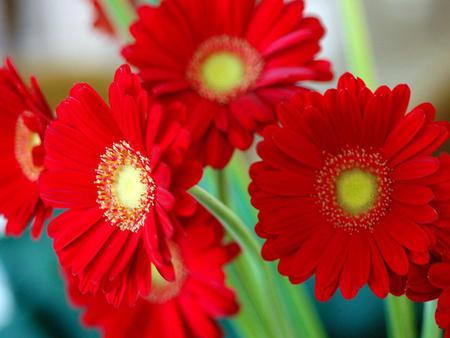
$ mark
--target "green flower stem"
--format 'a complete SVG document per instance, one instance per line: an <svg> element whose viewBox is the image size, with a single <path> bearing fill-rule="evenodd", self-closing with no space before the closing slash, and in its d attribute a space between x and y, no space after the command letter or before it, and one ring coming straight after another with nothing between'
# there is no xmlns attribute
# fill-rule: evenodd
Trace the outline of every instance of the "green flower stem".
<svg viewBox="0 0 450 338"><path fill-rule="evenodd" d="M227 273L230 283L233 287L238 295L241 307L238 315L233 320L236 330L241 333L240 337L251 337L272 338L274 330L270 327L271 323L266 320L266 313L264 313L260 310L262 306L265 306L264 302L261 302L259 294L261 288L253 285L252 271L248 267L252 263L247 254L243 253L237 258L235 262L227 267Z"/></svg>
<svg viewBox="0 0 450 338"><path fill-rule="evenodd" d="M135 10L128 0L102 0L105 10L112 23L124 41L130 40L129 27L136 17L136 13Z"/></svg>
<svg viewBox="0 0 450 338"><path fill-rule="evenodd" d="M345 32L347 47L347 52L349 67L352 72L357 76L361 77L369 87L375 86L376 82L374 55L371 45L372 45L363 4L362 0L342 0L340 1L343 20L342 20Z"/></svg>
<svg viewBox="0 0 450 338"><path fill-rule="evenodd" d="M239 245L256 259L259 259L259 246L243 223L235 213L230 209L217 199L205 190L197 186L191 187L190 193L203 205L222 221L224 226L228 232Z"/></svg>
<svg viewBox="0 0 450 338"><path fill-rule="evenodd" d="M236 214L233 213L230 209L217 199L202 188L195 186L190 191L193 196L222 222L227 231L232 237L241 247L245 255L248 255L247 269L250 273L249 278L254 282L252 286L258 290L259 297L256 298L259 301L258 308L263 314L267 323L270 323L269 327L274 337L290 337L285 332L283 323L285 322L277 320L276 311L274 308L278 302L273 293L274 289L270 284L271 276L265 265L263 265L259 255L259 246L250 232Z"/></svg>
<svg viewBox="0 0 450 338"><path fill-rule="evenodd" d="M389 295L386 300L386 311L387 323L389 334L389 338L415 338L417 337L415 321L414 303L408 300L405 296L397 297Z"/></svg>
<svg viewBox="0 0 450 338"><path fill-rule="evenodd" d="M266 269L260 262L259 253L259 246L241 220L226 206L212 195L200 187L196 186L190 189L192 195L221 221L229 234L240 246L245 255L249 255L247 268L251 275L251 280L255 281L253 287L257 290L260 297L256 297L259 302L258 307L264 317L264 322L269 323L269 329L274 337L282 337L286 336L282 330L279 322L275 319L276 317L272 310L274 303L271 296L271 291L266 292L264 285L268 281ZM247 292L253 292L253 290Z"/></svg>
<svg viewBox="0 0 450 338"><path fill-rule="evenodd" d="M260 284L255 286L252 284L254 279L252 271L248 268L253 266L252 259L245 250L232 265L228 267L228 274L233 286L238 293L242 308L238 317L236 320L237 328L241 332L243 337L253 337L270 338L267 334L272 330L267 321L262 316L259 309L265 306L264 302L261 302L261 298L259 295L265 293ZM207 172L206 174L215 178L215 195L225 206L230 206L227 171L225 169Z"/></svg>
<svg viewBox="0 0 450 338"><path fill-rule="evenodd" d="M321 323L320 318L314 305L304 286L297 286L291 285L289 281L285 279L285 287L288 291L289 296L293 303L299 323L304 333L304 337L309 337L326 338L327 336L326 332Z"/></svg>
<svg viewBox="0 0 450 338"><path fill-rule="evenodd" d="M217 195L219 199L223 203L228 206L229 204L229 194L227 182L227 173L225 169L221 170L216 171L217 191Z"/></svg>
<svg viewBox="0 0 450 338"><path fill-rule="evenodd" d="M424 304L423 314L422 329L421 338L438 338L442 337L442 332L437 325L435 321L435 313L437 304L436 301L430 301L425 303Z"/></svg>

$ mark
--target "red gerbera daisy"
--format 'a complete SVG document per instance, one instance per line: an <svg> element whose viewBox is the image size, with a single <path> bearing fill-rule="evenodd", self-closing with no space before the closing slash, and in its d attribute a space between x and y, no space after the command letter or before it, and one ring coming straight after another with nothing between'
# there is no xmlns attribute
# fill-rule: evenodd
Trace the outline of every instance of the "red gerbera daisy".
<svg viewBox="0 0 450 338"><path fill-rule="evenodd" d="M196 201L185 191L201 179L201 164L186 159L185 155L189 142L189 135L181 126L186 110L179 104L174 104L164 110L150 99L142 89L138 77L131 73L129 66L122 66L117 72L109 91L110 108L92 88L85 84L75 85L67 99L57 107L57 120L48 127L46 135L46 170L41 176L42 197L55 207L71 209L50 223L49 232L62 265L79 278L81 290L94 292L101 291L107 294L108 301L118 305L125 296L133 304L138 294L145 296L150 292L150 276L152 263L166 279L173 280L174 273L171 256L166 240L172 237L178 226L176 216L189 216L196 210Z"/></svg>
<svg viewBox="0 0 450 338"><path fill-rule="evenodd" d="M171 283L162 279L156 270L152 270L152 291L148 297L141 298L133 309L126 306L114 308L109 305L100 297L83 295L79 293L75 280L69 276L69 288L72 301L77 305L86 307L86 312L83 319L86 325L100 327L104 333L104 338L141 337L157 337L162 338L171 337L204 337L213 338L222 336L221 331L215 320L220 317L229 316L236 313L238 309L234 293L225 286L225 276L223 270L223 266L235 257L239 250L236 244L222 244L224 233L219 223L208 213L203 209L199 209L198 213L187 222L184 234L180 236L170 245L174 261L176 280Z"/></svg>
<svg viewBox="0 0 450 338"><path fill-rule="evenodd" d="M21 78L10 60L6 60L4 68L0 68L0 161L1 165L0 176L0 213L7 219L6 234L19 236L24 230L29 222L34 219L32 226L32 235L35 239L40 235L45 219L50 216L51 210L40 198L37 182L43 168L44 151L42 142L46 126L52 118L52 112L43 96L35 78L31 77L31 88L27 87Z"/></svg>
<svg viewBox="0 0 450 338"><path fill-rule="evenodd" d="M235 148L245 150L252 144L254 132L275 120L274 107L280 100L289 98L299 89L295 86L297 82L307 80L326 81L332 78L329 61L315 60L320 49L319 42L325 31L317 18L303 16L303 1L265 0L261 1L249 0L164 0L159 7L141 6L138 11L139 21L131 27L131 32L136 39L135 43L125 48L122 53L129 62L139 68L141 77L152 92L167 99L182 99L187 103L189 116L188 126L193 136L195 156L199 156L206 164L221 168L227 164Z"/></svg>
<svg viewBox="0 0 450 338"><path fill-rule="evenodd" d="M315 273L316 280L316 297L321 300L328 300L339 286L345 299L353 297L366 282L377 296L384 297L390 290L390 281L408 273L409 263L424 264L428 262L432 238L425 230L426 224L436 221L437 213L430 203L435 196L426 179L439 169L439 160L431 155L448 137L448 123L434 122L435 109L428 103L419 105L406 115L410 92L406 85L399 85L393 89L383 86L372 93L361 80L347 73L339 81L338 88L329 90L323 95L313 92L304 93L279 108L280 125L269 126L264 132L264 139L256 148L263 161L253 165L251 171L253 181L250 187L253 205L260 211L256 231L262 237L267 238L262 253L266 260L280 259L279 271L294 283L303 282Z"/></svg>

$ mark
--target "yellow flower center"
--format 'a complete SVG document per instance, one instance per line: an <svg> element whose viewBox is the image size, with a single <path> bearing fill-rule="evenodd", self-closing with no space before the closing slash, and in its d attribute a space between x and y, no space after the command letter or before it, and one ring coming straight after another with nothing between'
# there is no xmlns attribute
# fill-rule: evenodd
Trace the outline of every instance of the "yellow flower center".
<svg viewBox="0 0 450 338"><path fill-rule="evenodd" d="M100 162L96 170L97 201L106 218L114 225L125 231L125 230L136 232L145 224L146 217L152 206L154 205L156 186L151 176L150 161L139 152L134 150L127 142L122 141L105 150L107 151L100 158Z"/></svg>
<svg viewBox="0 0 450 338"><path fill-rule="evenodd" d="M351 233L362 231L372 231L389 210L391 206L392 183L389 175L390 169L381 155L374 150L357 147L344 149L339 154L325 154L324 166L317 173L315 187L317 200L321 213L334 227L343 229Z"/></svg>
<svg viewBox="0 0 450 338"><path fill-rule="evenodd" d="M174 244L169 245L172 255L172 263L174 267L175 275L175 281L170 282L165 279L161 275L153 264L151 273L152 277L151 292L147 298L149 302L156 303L164 303L173 298L177 296L181 290L183 286L187 276L187 272L183 262L179 248Z"/></svg>
<svg viewBox="0 0 450 338"><path fill-rule="evenodd" d="M237 55L231 52L218 52L211 55L205 60L201 66L201 77L204 85L213 91L225 93L231 91L240 86L245 76L245 65L242 59Z"/></svg>
<svg viewBox="0 0 450 338"><path fill-rule="evenodd" d="M148 186L144 184L142 178L144 174L141 169L140 169L128 164L118 168L116 172L114 181L113 186L113 192L119 203L125 207L130 209L139 208L141 199L147 194Z"/></svg>
<svg viewBox="0 0 450 338"><path fill-rule="evenodd" d="M34 182L38 180L39 176L43 169L43 166L37 166L34 164L33 153L33 149L43 143L39 134L30 130L26 125L22 116L17 119L16 127L15 140L15 155L18 163L23 173L30 181Z"/></svg>
<svg viewBox="0 0 450 338"><path fill-rule="evenodd" d="M339 204L346 212L355 216L363 214L370 210L374 205L377 199L378 193L378 185L377 178L370 173L359 169L350 169L342 172L336 180L336 188L337 200Z"/></svg>
<svg viewBox="0 0 450 338"><path fill-rule="evenodd" d="M201 44L195 52L187 68L186 77L201 96L207 99L224 104L228 103L232 99L248 90L258 79L263 68L263 60L258 51L251 46L248 42L242 39L225 35L212 37Z"/></svg>

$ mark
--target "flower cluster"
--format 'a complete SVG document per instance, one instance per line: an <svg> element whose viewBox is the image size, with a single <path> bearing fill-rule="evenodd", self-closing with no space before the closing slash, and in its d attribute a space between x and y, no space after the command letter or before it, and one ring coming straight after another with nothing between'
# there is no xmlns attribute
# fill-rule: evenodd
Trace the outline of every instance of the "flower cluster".
<svg viewBox="0 0 450 338"><path fill-rule="evenodd" d="M201 180L204 167L226 168L235 150L248 150L259 135L262 139L256 146L261 161L251 164L249 192L253 206L259 211L256 232L264 241L261 256L266 260L279 260L278 271L296 285L315 276L315 298L325 302L339 289L345 299L353 298L367 284L377 297L406 294L411 300L423 302L440 297L436 317L439 326L450 329L450 154L435 154L449 137L450 124L436 121L434 107L427 102L409 110L410 90L407 84L370 90L362 80L348 73L340 77L337 87L322 94L305 86L304 81L331 81L331 62L317 58L325 29L317 18L305 15L303 0L164 0L159 6L140 5L129 0L130 8L136 8L137 20L129 29L135 40L121 50L128 64L119 67L110 86L107 102L89 84L77 83L53 113L33 77L30 88L23 82L9 59L0 71L0 211L7 219L6 235L20 235L31 222L33 237L38 237L46 220L50 220L48 230L64 274L70 298L75 305L85 308L83 323L101 328L106 337L221 337L217 319L236 314L239 308L235 293L227 287L224 267L240 253L237 244L226 239L223 225L188 192ZM115 29L100 1L91 1L99 14L94 25L114 35ZM52 208L65 209L55 218L51 219Z"/></svg>

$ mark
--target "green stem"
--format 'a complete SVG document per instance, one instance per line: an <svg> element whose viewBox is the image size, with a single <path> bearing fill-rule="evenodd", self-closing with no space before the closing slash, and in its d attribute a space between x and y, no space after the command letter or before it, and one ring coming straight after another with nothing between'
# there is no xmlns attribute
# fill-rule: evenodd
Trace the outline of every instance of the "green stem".
<svg viewBox="0 0 450 338"><path fill-rule="evenodd" d="M267 333L271 331L269 324L262 316L258 309L266 305L261 300L260 294L262 290L261 287L254 287L253 282L253 274L250 267L254 266L251 258L245 250L240 257L235 261L233 265L229 267L230 278L233 286L238 292L242 307L239 315L237 319L239 321L238 330L244 331L251 330L243 336L257 336L262 338L267 337ZM230 207L228 180L226 169L210 172L210 175L215 178L216 182L215 189L216 187L215 195L226 206Z"/></svg>
<svg viewBox="0 0 450 338"><path fill-rule="evenodd" d="M361 77L369 87L375 86L376 81L374 55L371 45L371 40L363 4L362 0L340 0L343 18L343 24L345 32L347 47L347 52L349 67L354 74L355 75Z"/></svg>
<svg viewBox="0 0 450 338"><path fill-rule="evenodd" d="M262 288L253 286L253 281L254 277L251 269L249 269L249 265L253 263L247 254L243 253L233 264L229 266L227 270L230 282L238 295L241 308L238 315L233 321L236 324L237 330L243 333L242 337L253 337L270 338L273 334L273 330L270 326L271 322L266 320L266 313L260 309L266 304L260 299L259 295Z"/></svg>
<svg viewBox="0 0 450 338"><path fill-rule="evenodd" d="M221 221L227 231L240 246L245 254L249 256L249 260L248 269L252 269L253 277L255 280L254 286L259 289L262 288L258 300L263 302L260 307L260 310L263 311L265 320L269 323L272 333L275 337L281 336L285 336L281 330L280 325L271 311L276 300L272 299L271 288L263 288L264 284L270 280L270 276L267 272L265 266L261 264L259 257L259 246L251 234L236 214L230 209L212 195L198 186L194 186L190 191L192 195Z"/></svg>
<svg viewBox="0 0 450 338"><path fill-rule="evenodd" d="M442 332L437 325L435 321L436 301L430 301L425 303L424 303L421 338L438 338L442 337Z"/></svg>
<svg viewBox="0 0 450 338"><path fill-rule="evenodd" d="M223 202L225 205L229 205L229 194L227 182L227 174L224 168L223 170L219 170L216 172L217 188L217 192L219 200Z"/></svg>
<svg viewBox="0 0 450 338"><path fill-rule="evenodd" d="M389 295L386 300L386 309L387 323L389 334L389 338L415 338L417 337L415 321L414 308L414 304L405 297L397 297Z"/></svg>
<svg viewBox="0 0 450 338"><path fill-rule="evenodd" d="M298 315L298 319L301 323L301 326L304 332L304 337L314 337L323 338L327 337L326 331L321 324L321 321L312 301L307 292L304 286L295 287L287 281L285 282L290 284L285 286L288 291L293 302Z"/></svg>
<svg viewBox="0 0 450 338"><path fill-rule="evenodd" d="M222 221L224 226L228 232L240 246L255 258L259 260L259 246L251 234L237 215L230 209L217 199L206 191L198 186L195 186L191 188L190 192L195 198L218 218Z"/></svg>

